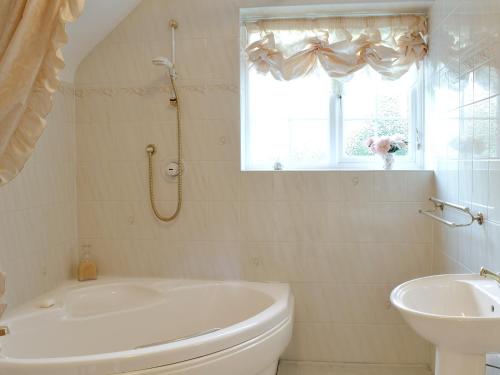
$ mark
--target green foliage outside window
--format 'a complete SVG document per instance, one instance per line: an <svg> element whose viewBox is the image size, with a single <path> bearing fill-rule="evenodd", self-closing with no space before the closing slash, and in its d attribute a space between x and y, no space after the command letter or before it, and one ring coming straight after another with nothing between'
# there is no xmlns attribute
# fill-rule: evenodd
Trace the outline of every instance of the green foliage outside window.
<svg viewBox="0 0 500 375"><path fill-rule="evenodd" d="M407 140L409 136L408 132L409 126L408 119L402 118L399 110L400 106L400 99L392 96L379 96L377 99L377 118L371 119L367 119L365 125L357 132L346 139L345 151L348 156L368 156L373 155L366 145L366 141L369 137L376 136L390 136L398 134ZM408 149L396 151L395 155L407 155ZM346 121L345 126L348 126L348 121Z"/></svg>

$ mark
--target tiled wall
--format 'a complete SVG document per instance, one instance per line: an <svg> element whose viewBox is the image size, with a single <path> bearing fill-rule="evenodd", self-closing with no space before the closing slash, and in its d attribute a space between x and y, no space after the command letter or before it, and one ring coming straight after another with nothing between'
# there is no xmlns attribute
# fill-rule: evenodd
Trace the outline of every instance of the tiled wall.
<svg viewBox="0 0 500 375"><path fill-rule="evenodd" d="M22 172L11 182L0 188L0 270L7 272L7 301L10 306L14 306L55 287L71 276L77 252L76 215L76 164L74 88L68 84L62 84L55 96L53 109L47 120L48 124L38 143L33 155Z"/></svg>
<svg viewBox="0 0 500 375"><path fill-rule="evenodd" d="M320 362L280 361L278 375L432 375L427 366L396 365L362 364L337 364ZM496 375L493 372L486 375Z"/></svg>
<svg viewBox="0 0 500 375"><path fill-rule="evenodd" d="M429 86L428 109L429 156L436 163L437 193L439 197L468 206L485 214L486 222L483 226L476 225L460 229L452 229L435 224L435 272L478 272L481 265L500 271L500 129L499 124L500 94L500 2L496 0L437 0L432 12L431 27L430 59L427 68ZM450 218L463 221L464 215L455 214Z"/></svg>
<svg viewBox="0 0 500 375"><path fill-rule="evenodd" d="M268 1L218 0L145 0L86 59L77 72L78 222L80 245L89 245L102 274L116 274L225 279L274 280L291 283L297 299L297 314L293 340L285 356L290 359L353 362L424 363L429 361L429 347L406 326L388 302L389 290L398 283L431 272L432 244L431 223L416 214L433 189L433 172L359 172L261 173L239 172L239 36L238 7L272 3ZM169 18L176 18L180 26L177 33L177 59L184 132L185 200L180 217L171 224L159 223L153 216L148 203L146 144L155 142L158 147L156 176L159 205L164 212L171 212L175 205L175 183L160 178L159 167L175 157L175 112L168 104L168 90L163 70L151 64L152 57L170 54Z"/></svg>

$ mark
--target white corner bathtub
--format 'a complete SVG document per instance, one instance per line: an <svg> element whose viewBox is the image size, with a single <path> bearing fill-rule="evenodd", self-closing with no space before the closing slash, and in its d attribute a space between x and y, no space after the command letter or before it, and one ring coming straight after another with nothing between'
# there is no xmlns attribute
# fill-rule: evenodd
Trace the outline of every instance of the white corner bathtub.
<svg viewBox="0 0 500 375"><path fill-rule="evenodd" d="M288 285L284 284L153 279L110 279L81 283L72 282L25 305L7 313L0 324L10 327L10 334L0 339L0 375L108 375L112 374L149 375L175 374L182 375L274 375L279 357L291 338L294 301Z"/></svg>

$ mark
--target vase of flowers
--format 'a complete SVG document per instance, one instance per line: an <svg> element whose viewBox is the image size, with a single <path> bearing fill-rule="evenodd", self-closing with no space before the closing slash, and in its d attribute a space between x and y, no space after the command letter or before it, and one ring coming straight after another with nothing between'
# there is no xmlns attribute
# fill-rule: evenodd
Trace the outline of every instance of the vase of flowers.
<svg viewBox="0 0 500 375"><path fill-rule="evenodd" d="M408 142L402 137L398 135L393 136L373 137L369 138L366 143L371 152L378 155L382 158L383 162L383 169L388 170L392 169L394 162L394 153L401 150L405 150L408 146Z"/></svg>

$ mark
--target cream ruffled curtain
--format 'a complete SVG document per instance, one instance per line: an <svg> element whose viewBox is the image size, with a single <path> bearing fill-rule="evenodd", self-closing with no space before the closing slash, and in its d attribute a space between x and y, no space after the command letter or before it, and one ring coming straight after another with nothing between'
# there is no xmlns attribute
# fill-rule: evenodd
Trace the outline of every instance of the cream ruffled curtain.
<svg viewBox="0 0 500 375"><path fill-rule="evenodd" d="M59 84L57 74L65 65L60 49L67 41L65 30L65 23L74 21L83 10L84 0L0 0L0 185L6 184L18 174L34 150L35 145L46 125L44 118L51 111L52 97Z"/></svg>
<svg viewBox="0 0 500 375"><path fill-rule="evenodd" d="M257 71L264 74L271 73L276 80L292 80L308 74L319 64L332 78L345 77L368 65L387 78L397 79L407 72L413 64L417 64L427 55L427 24L425 16L404 16L370 17L343 17L308 19L273 19L246 23L247 36L250 43L246 48L247 59Z"/></svg>

